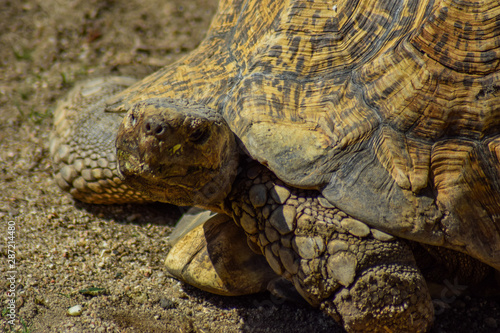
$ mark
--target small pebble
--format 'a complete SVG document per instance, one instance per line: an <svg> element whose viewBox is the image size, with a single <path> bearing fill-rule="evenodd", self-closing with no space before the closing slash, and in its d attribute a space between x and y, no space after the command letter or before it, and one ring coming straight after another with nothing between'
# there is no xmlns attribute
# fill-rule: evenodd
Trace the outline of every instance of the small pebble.
<svg viewBox="0 0 500 333"><path fill-rule="evenodd" d="M67 310L67 315L72 316L80 316L82 312L82 306L80 305L75 305Z"/></svg>
<svg viewBox="0 0 500 333"><path fill-rule="evenodd" d="M498 328L498 324L496 319L492 317L488 317L484 319L484 322L488 327L493 328Z"/></svg>
<svg viewBox="0 0 500 333"><path fill-rule="evenodd" d="M171 309L176 307L175 302L170 299L169 299L165 297L161 297L160 300L160 306L164 309Z"/></svg>

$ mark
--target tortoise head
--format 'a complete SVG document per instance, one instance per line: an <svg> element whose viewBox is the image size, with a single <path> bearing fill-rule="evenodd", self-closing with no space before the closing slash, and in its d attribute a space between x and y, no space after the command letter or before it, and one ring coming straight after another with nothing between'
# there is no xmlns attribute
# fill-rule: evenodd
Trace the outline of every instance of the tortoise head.
<svg viewBox="0 0 500 333"><path fill-rule="evenodd" d="M181 101L161 98L163 99L150 99L136 103L129 111L119 128L116 143L119 170L126 183L149 196L153 200L172 203L178 205L194 205L216 210L229 192L237 172L239 153L234 135L223 118L214 110L202 105Z"/></svg>

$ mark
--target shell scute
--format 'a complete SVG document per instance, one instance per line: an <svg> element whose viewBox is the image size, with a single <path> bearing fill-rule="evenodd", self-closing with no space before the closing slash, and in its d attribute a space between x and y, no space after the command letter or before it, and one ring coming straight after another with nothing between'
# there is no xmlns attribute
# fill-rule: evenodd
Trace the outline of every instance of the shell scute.
<svg viewBox="0 0 500 333"><path fill-rule="evenodd" d="M498 136L500 132L500 9L497 1L422 0L402 1L363 0L319 1L268 1L223 1L205 42L184 60L161 71L122 93L110 103L109 109L125 110L139 100L154 97L188 98L220 112L251 157L269 167L279 178L290 186L315 188L342 210L374 227L396 235L432 244L453 246L500 268L500 172Z"/></svg>

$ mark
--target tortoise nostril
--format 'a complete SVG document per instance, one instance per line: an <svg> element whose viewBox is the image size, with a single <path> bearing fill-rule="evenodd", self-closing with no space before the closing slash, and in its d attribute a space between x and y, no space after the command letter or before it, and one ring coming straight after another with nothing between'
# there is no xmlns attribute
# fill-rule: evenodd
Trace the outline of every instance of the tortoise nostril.
<svg viewBox="0 0 500 333"><path fill-rule="evenodd" d="M147 120L146 120L144 124L144 130L147 135L151 135L159 138L161 136L166 132L166 124L165 124L160 120L156 118L151 118Z"/></svg>
<svg viewBox="0 0 500 333"><path fill-rule="evenodd" d="M127 121L126 125L131 127L135 127L137 123L137 119L134 113L129 113L127 116Z"/></svg>

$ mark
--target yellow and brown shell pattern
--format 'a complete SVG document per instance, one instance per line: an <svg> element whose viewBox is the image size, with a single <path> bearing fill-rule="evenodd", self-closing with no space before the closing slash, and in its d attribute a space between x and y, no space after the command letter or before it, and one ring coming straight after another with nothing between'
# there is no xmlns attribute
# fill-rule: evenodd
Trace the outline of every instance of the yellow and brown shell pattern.
<svg viewBox="0 0 500 333"><path fill-rule="evenodd" d="M206 38L195 51L179 62L153 74L108 102L108 111L127 111L135 102L149 98L166 97L192 100L218 110L253 158L267 166L282 180L291 186L320 189L325 197L342 210L374 227L409 239L458 249L500 269L500 3L496 0L348 0L330 1L268 0L256 1L222 0Z"/></svg>

